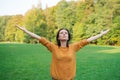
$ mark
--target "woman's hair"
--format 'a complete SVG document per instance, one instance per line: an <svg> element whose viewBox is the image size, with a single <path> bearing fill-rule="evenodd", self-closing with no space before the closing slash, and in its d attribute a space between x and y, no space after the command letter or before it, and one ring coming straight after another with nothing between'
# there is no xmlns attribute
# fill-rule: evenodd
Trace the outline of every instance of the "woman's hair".
<svg viewBox="0 0 120 80"><path fill-rule="evenodd" d="M59 33L61 30L66 30L68 32L68 36L67 47L69 47L69 42L71 39L71 35L68 29L64 28L60 28L62 29L59 29L59 31L58 30L56 38L57 44L60 48L61 44L59 38L58 40L59 37Z"/></svg>

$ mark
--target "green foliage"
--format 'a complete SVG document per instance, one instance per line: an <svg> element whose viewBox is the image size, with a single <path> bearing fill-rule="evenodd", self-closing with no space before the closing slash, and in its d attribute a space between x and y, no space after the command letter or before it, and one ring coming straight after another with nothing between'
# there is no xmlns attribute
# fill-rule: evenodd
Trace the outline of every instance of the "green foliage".
<svg viewBox="0 0 120 80"><path fill-rule="evenodd" d="M38 7L34 7L28 11L25 15L24 22L26 28L32 32L39 35L46 37L47 29L46 31L47 25L45 19L45 15L43 13L42 9ZM26 34L26 38L25 42L32 43L36 43L36 40L33 39L27 35Z"/></svg>
<svg viewBox="0 0 120 80"><path fill-rule="evenodd" d="M39 3L37 7L32 7L32 9L28 10L24 16L23 15L24 21L20 19L20 20L23 25L23 21L25 27L32 32L44 37L45 37L51 41L55 42L55 39L57 31L61 28L67 28L71 33L73 38L72 41L73 42L79 41L79 40L88 38L95 35L99 34L102 30L111 29L109 33L101 38L94 41L91 43L102 45L120 45L120 22L119 23L120 17L120 1L118 0L78 0L76 1L72 0L68 1L64 0L61 0L57 5L49 8L47 6L45 10L42 10L41 8L41 4ZM16 34L15 34L17 30L11 28L14 26L15 23L14 19L13 21L6 21L10 19L8 18L1 17L0 20L2 20L0 23L0 39L1 41L5 40L9 41L16 41L20 42L23 41L23 33L20 38L20 34L19 36L18 34L19 38L15 38ZM27 35L25 35L25 37L24 42L31 43L36 43L37 41L29 36ZM22 32L17 32L20 33ZM20 39L22 40L17 40Z"/></svg>
<svg viewBox="0 0 120 80"><path fill-rule="evenodd" d="M75 4L72 4L75 2L71 3L73 2L66 2L65 0L61 0L63 1L59 2L56 10L56 23L58 27L58 29L63 28L67 28L71 31L72 31L72 27L73 27L75 23L76 17L75 12L76 14L75 8Z"/></svg>
<svg viewBox="0 0 120 80"><path fill-rule="evenodd" d="M83 33L83 24L78 22L78 23L75 24L72 29L73 29L73 36L72 37L73 41L76 41L74 42L79 41L80 41L84 34Z"/></svg>
<svg viewBox="0 0 120 80"><path fill-rule="evenodd" d="M55 19L56 17L56 10L55 12L56 8L56 5L55 7L49 8L46 9L44 13L45 13L46 18L47 30L47 34L46 34L48 39L51 41L55 42L55 38L56 34L55 31L57 28Z"/></svg>
<svg viewBox="0 0 120 80"><path fill-rule="evenodd" d="M5 30L7 22L11 17L12 16L0 16L0 42L5 40Z"/></svg>
<svg viewBox="0 0 120 80"><path fill-rule="evenodd" d="M5 30L5 41L16 42L23 42L24 38L23 32L18 30L16 29L18 28L15 28L16 23L17 24L22 25L23 23L23 16L21 15L17 15L15 16L14 16L7 22Z"/></svg>

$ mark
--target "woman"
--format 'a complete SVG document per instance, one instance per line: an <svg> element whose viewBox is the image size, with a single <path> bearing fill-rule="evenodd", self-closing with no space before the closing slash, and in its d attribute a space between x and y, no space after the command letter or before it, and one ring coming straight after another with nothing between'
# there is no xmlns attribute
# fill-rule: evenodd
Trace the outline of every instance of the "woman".
<svg viewBox="0 0 120 80"><path fill-rule="evenodd" d="M57 34L56 41L57 39L57 45L52 43L52 42L49 41L44 38L37 35L33 33L22 27L18 26L15 26L20 29L26 33L34 38L38 39L40 42L41 43L48 48L48 49L52 54L52 59L50 71L51 71L52 80L74 80L74 79L76 72L76 52L82 48L82 47L86 45L90 42L102 36L108 32L109 30L109 29L105 31L104 31L97 35L89 38L87 39L82 40L79 42L71 44L69 44L69 42L71 38L70 34L68 30L63 28L64 29L60 29Z"/></svg>

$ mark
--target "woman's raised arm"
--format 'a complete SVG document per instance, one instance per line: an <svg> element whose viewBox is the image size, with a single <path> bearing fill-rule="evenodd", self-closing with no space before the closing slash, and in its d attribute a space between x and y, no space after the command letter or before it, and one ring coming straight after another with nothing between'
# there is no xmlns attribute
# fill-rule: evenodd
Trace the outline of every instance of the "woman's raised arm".
<svg viewBox="0 0 120 80"><path fill-rule="evenodd" d="M101 33L95 36L93 36L87 39L88 42L90 42L99 38L108 32L109 32L109 29L108 29L104 31L101 31Z"/></svg>
<svg viewBox="0 0 120 80"><path fill-rule="evenodd" d="M39 40L42 38L40 36L33 33L29 31L24 27L23 27L16 25L16 27L23 31L32 37Z"/></svg>

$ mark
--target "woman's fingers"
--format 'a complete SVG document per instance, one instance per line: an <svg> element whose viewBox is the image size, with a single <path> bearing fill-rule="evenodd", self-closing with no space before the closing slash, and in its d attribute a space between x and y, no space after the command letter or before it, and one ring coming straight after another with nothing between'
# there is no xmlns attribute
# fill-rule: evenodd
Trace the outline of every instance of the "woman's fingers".
<svg viewBox="0 0 120 80"><path fill-rule="evenodd" d="M103 34L107 34L105 33L109 32L110 29L106 29L108 30L102 32Z"/></svg>

